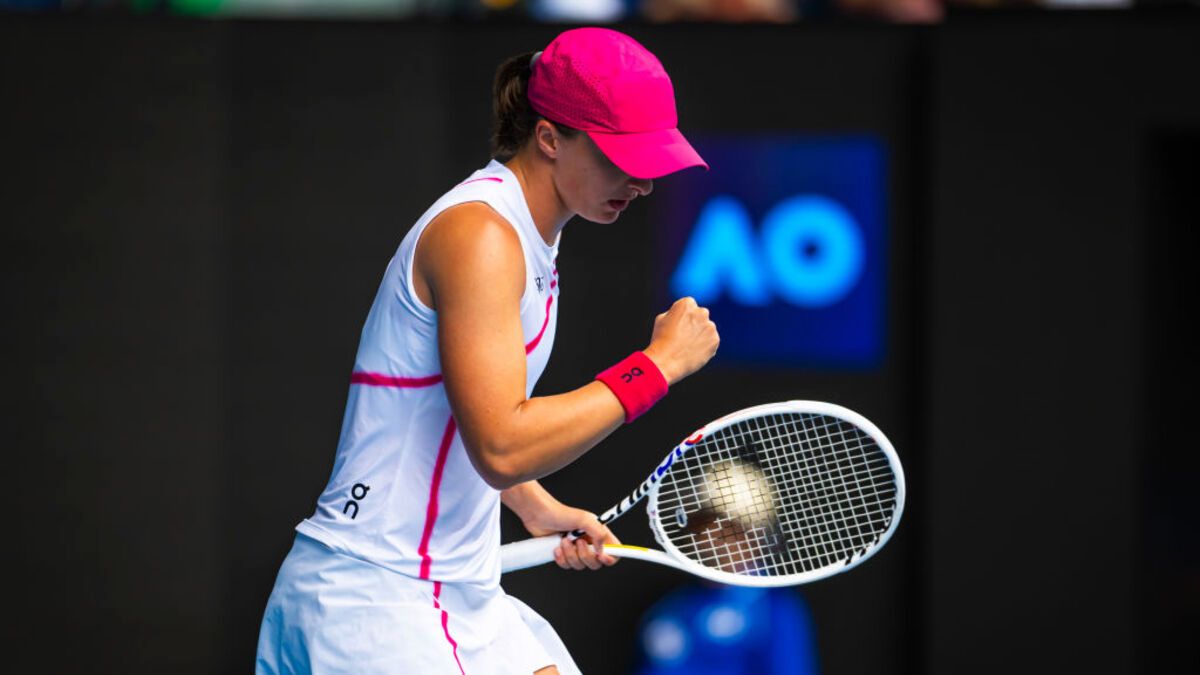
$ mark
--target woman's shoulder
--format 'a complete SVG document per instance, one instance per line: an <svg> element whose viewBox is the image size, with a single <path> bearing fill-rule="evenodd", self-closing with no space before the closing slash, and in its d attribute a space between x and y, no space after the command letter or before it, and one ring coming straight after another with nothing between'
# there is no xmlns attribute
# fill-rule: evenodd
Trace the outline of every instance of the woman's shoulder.
<svg viewBox="0 0 1200 675"><path fill-rule="evenodd" d="M499 246L501 251L509 245L515 246L519 251L520 245L518 234L510 222L488 203L480 201L469 201L449 206L438 213L426 227L427 232L422 239L430 239L465 250L482 249Z"/></svg>
<svg viewBox="0 0 1200 675"><path fill-rule="evenodd" d="M518 270L523 267L523 252L519 236L514 227L500 214L485 202L466 202L446 208L431 220L418 244L417 255L423 263L448 270L468 270L504 274L510 269Z"/></svg>

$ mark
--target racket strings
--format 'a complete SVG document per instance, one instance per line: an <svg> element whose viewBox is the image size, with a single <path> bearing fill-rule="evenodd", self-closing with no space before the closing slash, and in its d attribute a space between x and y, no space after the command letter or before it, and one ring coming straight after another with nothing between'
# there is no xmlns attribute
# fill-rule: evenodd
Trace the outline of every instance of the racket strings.
<svg viewBox="0 0 1200 675"><path fill-rule="evenodd" d="M786 429L808 442L801 444L801 457L808 463L790 467L783 476L784 491L795 495L801 491L810 496L809 500L792 500L780 515L785 528L784 535L791 535L797 546L786 549L789 554L799 552L801 556L787 555L784 560L798 557L814 561L816 566L831 564L851 546L868 546L875 533L868 529L872 521L886 528L886 519L872 519L872 502L880 503L880 492L864 489L862 474L872 469L870 462L855 461L865 447L859 437L846 438L847 426L843 423L817 424L810 420L792 420ZM835 447L840 443L847 452L842 454L815 452L814 442L822 447Z"/></svg>
<svg viewBox="0 0 1200 675"><path fill-rule="evenodd" d="M789 515L786 509L781 513L784 517L782 524L767 514L751 511L744 500L740 500L737 511L727 512L730 517L717 528L709 529L701 539L699 549L708 554L702 558L708 564L716 564L722 568L738 567L745 568L750 565L762 572L764 555L772 554L784 560L791 559L788 533L785 529ZM813 514L809 508L808 519L817 516L813 526L800 528L800 536L816 550L807 552L811 556L834 556L834 544L845 544L847 539L834 537L829 530L829 514ZM708 477L708 485L717 487L718 495L710 501L718 508L728 507L730 501L721 499L729 490L724 484L727 479L720 471ZM818 488L818 495L828 499L828 495L819 494L837 486L831 481L824 481ZM735 485L734 492L740 491Z"/></svg>
<svg viewBox="0 0 1200 675"><path fill-rule="evenodd" d="M815 499L794 503L795 509L791 515L810 546L809 557L826 558L843 553L846 545L867 547L890 522L890 509L895 500L885 502L895 491L890 465L868 436L848 423L839 421L835 424L807 425L802 428L808 441L806 458L815 465L817 472L791 473L789 487L794 494L801 488ZM839 457L836 452L812 452L813 441L820 447L844 448L845 452ZM866 441L875 449L874 462L866 453ZM888 487L880 490L880 480L886 481ZM820 560L826 565L833 560Z"/></svg>
<svg viewBox="0 0 1200 675"><path fill-rule="evenodd" d="M800 558L815 562L816 567L832 564L852 546L867 547L877 534L871 525L886 528L888 518L872 518L882 504L880 491L867 489L876 485L876 481L863 482L863 475L878 467L862 456L864 435L854 427L839 421L819 424L810 419L792 420L785 426L791 434L806 441L800 445L800 456L806 463L789 465L783 475L784 491L792 496L808 496L810 499L791 499L781 513L785 535L791 535L797 545L786 549L789 554L800 552ZM878 464L887 465L886 457L879 457ZM836 453L839 446L846 451L840 456ZM828 448L835 452L818 452ZM802 564L801 569L814 567ZM790 554L785 559L798 557Z"/></svg>
<svg viewBox="0 0 1200 675"><path fill-rule="evenodd" d="M872 548L891 522L896 506L896 480L887 457L868 434L851 423L830 416L806 413L782 413L744 420L710 434L669 470L659 489L656 511L659 529L676 549L696 562L728 572L766 576L797 574L852 561Z"/></svg>

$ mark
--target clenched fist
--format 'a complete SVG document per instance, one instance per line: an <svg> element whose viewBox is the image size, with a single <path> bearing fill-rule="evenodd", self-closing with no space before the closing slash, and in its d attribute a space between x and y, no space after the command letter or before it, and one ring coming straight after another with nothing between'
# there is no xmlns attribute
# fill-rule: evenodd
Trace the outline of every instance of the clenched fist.
<svg viewBox="0 0 1200 675"><path fill-rule="evenodd" d="M708 308L699 307L692 297L679 298L666 312L656 317L650 345L643 351L658 367L670 386L703 367L716 353L719 343L719 336L714 322L710 320Z"/></svg>

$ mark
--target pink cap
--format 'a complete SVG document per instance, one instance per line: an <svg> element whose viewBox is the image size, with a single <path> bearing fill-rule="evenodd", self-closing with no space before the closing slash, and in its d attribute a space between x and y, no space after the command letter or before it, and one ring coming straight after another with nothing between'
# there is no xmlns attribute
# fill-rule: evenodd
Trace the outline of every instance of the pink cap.
<svg viewBox="0 0 1200 675"><path fill-rule="evenodd" d="M645 179L655 178L693 166L709 167L679 131L672 83L659 60L634 39L617 31L600 28L580 28L562 32L534 60L528 88L528 98L533 109L547 119L585 132L614 164L632 177Z"/></svg>

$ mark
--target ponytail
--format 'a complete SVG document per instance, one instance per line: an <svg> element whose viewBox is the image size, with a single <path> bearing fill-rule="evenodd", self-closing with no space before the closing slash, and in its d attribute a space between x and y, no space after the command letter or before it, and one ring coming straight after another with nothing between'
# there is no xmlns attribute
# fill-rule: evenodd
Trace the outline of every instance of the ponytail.
<svg viewBox="0 0 1200 675"><path fill-rule="evenodd" d="M502 162L511 159L530 137L536 124L537 116L528 102L527 93L529 78L531 74L530 63L535 51L508 58L497 69L493 90L493 130L492 145L493 157Z"/></svg>
<svg viewBox="0 0 1200 675"><path fill-rule="evenodd" d="M541 116L535 112L529 102L527 94L531 70L530 65L535 52L529 52L506 59L497 69L493 89L493 117L492 156L502 163L514 157L532 136L535 127ZM554 123L556 128L565 136L570 137L576 133L574 129Z"/></svg>

